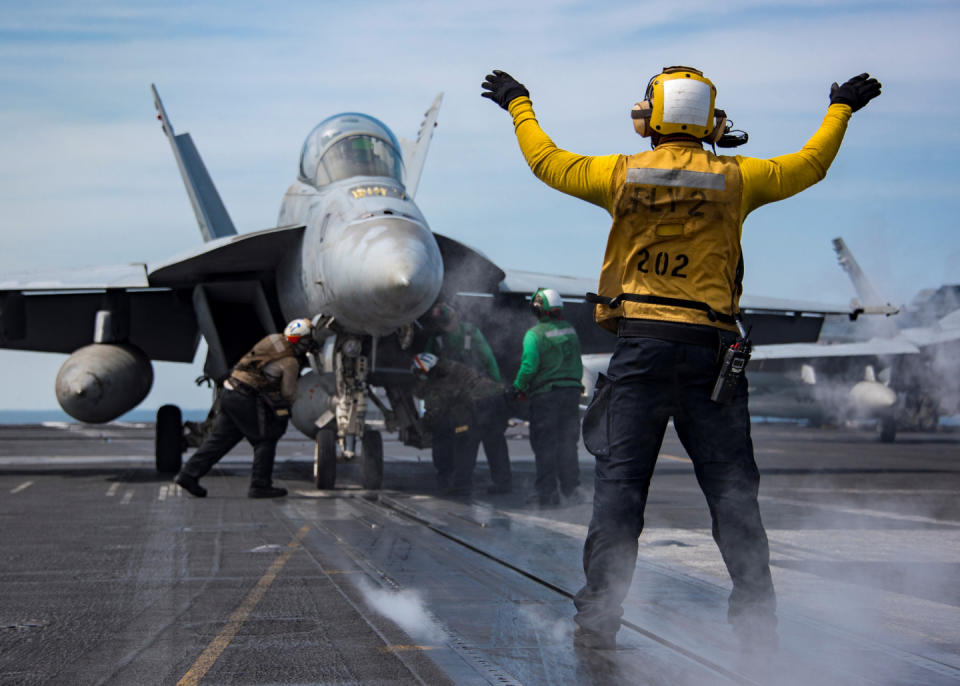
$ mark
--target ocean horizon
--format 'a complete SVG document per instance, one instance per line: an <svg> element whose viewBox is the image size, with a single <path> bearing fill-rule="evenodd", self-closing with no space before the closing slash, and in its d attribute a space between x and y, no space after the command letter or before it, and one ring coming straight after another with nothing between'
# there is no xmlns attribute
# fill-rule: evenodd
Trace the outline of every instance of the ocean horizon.
<svg viewBox="0 0 960 686"><path fill-rule="evenodd" d="M11 410L0 410L0 424L40 424L48 422L82 423L66 414L62 409ZM131 411L117 418L112 422L127 422L134 423L155 422L157 409L146 409L140 408ZM209 408L195 409L181 408L184 420L200 421L206 418Z"/></svg>

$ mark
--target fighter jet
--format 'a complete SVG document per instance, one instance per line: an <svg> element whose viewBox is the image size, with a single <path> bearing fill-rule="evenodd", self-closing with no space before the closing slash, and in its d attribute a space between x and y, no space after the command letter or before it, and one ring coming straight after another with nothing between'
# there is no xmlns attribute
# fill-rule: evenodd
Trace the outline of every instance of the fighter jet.
<svg viewBox="0 0 960 686"><path fill-rule="evenodd" d="M55 281L30 279L0 283L0 338L4 347L72 353L56 377L56 397L66 413L83 422L108 422L138 405L148 393L153 379L151 360L192 361L201 334L209 345L204 374L219 384L246 348L293 317L316 319L323 343L323 362L315 358L313 374L303 379L294 422L310 436L324 430L322 468L329 482L334 449L347 459L364 456L364 485L376 489L382 474L382 443L365 419L370 380L377 370L378 342L389 353L410 343L412 323L436 300L443 283L445 259L414 198L442 98L439 94L426 114L416 141L401 143L384 123L364 113L344 113L323 120L308 134L301 151L298 176L282 199L277 228L238 235L189 134L176 134L155 87L151 87L161 127L169 140L205 244L165 262L64 274ZM180 411L167 407L158 414L158 469L171 473L181 466ZM60 319L58 340L44 340L37 333L49 318Z"/></svg>
<svg viewBox="0 0 960 686"><path fill-rule="evenodd" d="M487 334L506 380L517 371L523 333L532 323L528 300L537 287L555 287L567 301L566 316L578 329L584 355L609 355L617 338L592 324L593 306L584 301L585 292L595 289L595 280L500 269L477 250L431 230L414 200L443 95L437 95L413 141L401 141L380 120L362 113L342 113L324 120L310 131L301 149L297 176L282 200L277 227L238 235L189 133L176 134L155 87L151 88L162 129L169 141L205 242L167 261L0 280L0 348L69 353L55 380L56 397L66 413L83 422L105 423L136 407L147 395L153 382L152 360L192 362L202 335L208 345L204 374L218 388L236 361L262 336L281 330L288 320L304 316L316 322L321 353L312 357L310 373L301 376L291 421L301 432L315 439L314 482L319 489L334 487L338 462L358 461L364 488L379 488L383 475L382 436L367 420L368 401L376 405L390 430L408 445L427 445L411 389L410 359L424 344L428 331L423 315L438 299L452 304ZM756 342L815 341L826 313L856 314L852 308L746 296L740 301L750 316ZM176 472L180 466L185 442L180 410L168 404L157 411L156 463L161 472Z"/></svg>
<svg viewBox="0 0 960 686"><path fill-rule="evenodd" d="M852 419L877 419L882 442L894 441L898 428L931 430L937 427L939 416L960 413L960 383L956 374L960 366L960 286L945 285L934 291L922 291L902 312L883 299L841 237L832 241L839 263L853 283L860 304L873 311L887 309L889 317L871 319L868 326L857 326L847 322L829 322L819 343L774 346L760 351L751 364L751 412L769 416L808 419L814 423Z"/></svg>

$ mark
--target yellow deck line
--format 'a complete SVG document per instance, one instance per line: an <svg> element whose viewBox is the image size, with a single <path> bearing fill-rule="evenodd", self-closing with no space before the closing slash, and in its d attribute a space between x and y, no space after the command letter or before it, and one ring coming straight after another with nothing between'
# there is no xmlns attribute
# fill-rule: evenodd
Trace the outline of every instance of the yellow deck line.
<svg viewBox="0 0 960 686"><path fill-rule="evenodd" d="M286 550L275 560L243 602L233 613L224 628L212 641L184 676L178 681L177 686L196 686L231 642L291 556L299 547L302 540L310 529L309 525L304 525L288 545Z"/></svg>

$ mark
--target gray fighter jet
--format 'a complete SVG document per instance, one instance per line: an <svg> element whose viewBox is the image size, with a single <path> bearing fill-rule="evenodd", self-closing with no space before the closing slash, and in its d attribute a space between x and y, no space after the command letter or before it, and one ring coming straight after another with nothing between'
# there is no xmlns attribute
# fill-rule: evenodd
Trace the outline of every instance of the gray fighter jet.
<svg viewBox="0 0 960 686"><path fill-rule="evenodd" d="M617 338L592 324L593 306L583 301L585 292L595 289L595 280L503 270L476 250L431 230L413 200L437 119L441 95L429 107L415 141L399 141L381 121L361 113L344 113L324 120L310 132L301 150L298 176L283 197L277 228L238 235L189 133L176 134L154 87L157 115L170 142L205 243L168 261L0 280L0 348L70 353L56 378L56 397L65 411L82 422L107 422L136 407L151 390L153 360L192 362L202 335L208 346L204 375L218 387L236 361L262 336L278 331L293 317L314 319L323 351L311 360L311 372L302 376L292 415L294 426L315 440L314 480L318 489L335 486L337 461L358 461L365 488L379 488L383 477L382 437L367 421L368 400L378 406L388 431L396 431L405 444L425 446L429 438L422 430L411 390L410 358L425 344L429 323L419 321L436 300L449 302L487 334L506 380L517 372L523 332L532 324L529 297L539 287L555 287L567 301L566 316L579 331L584 356L610 354ZM826 313L854 315L859 310L829 305L744 296L741 300L758 343L815 341ZM179 470L185 439L179 408L167 405L157 413L157 468L165 473ZM43 332L57 329L56 338Z"/></svg>
<svg viewBox="0 0 960 686"><path fill-rule="evenodd" d="M948 285L919 293L910 304L898 309L884 301L841 237L832 241L840 265L850 277L860 302L871 311L888 310L889 317L873 318L868 322L828 321L819 343L772 346L758 350L751 364L751 410L754 414L790 418L805 418L814 423L852 419L878 419L881 441L892 442L898 429L935 430L940 416L960 413L960 285Z"/></svg>
<svg viewBox="0 0 960 686"><path fill-rule="evenodd" d="M189 134L176 134L156 90L152 89L159 120L170 142L205 243L166 262L59 274L54 280L32 277L0 283L0 341L3 347L71 353L56 378L56 396L66 413L83 422L107 422L137 406L149 392L153 376L151 360L192 361L201 335L209 347L204 372L213 382L222 382L241 354L263 335L282 329L284 321L303 316L317 321L324 354L301 384L294 423L308 435L320 434L319 485L333 486L336 453L347 459L362 457L364 486L379 488L382 471L382 439L365 422L370 381L390 386L392 368L383 370L378 380L378 347L386 348L384 359L412 342L414 321L437 299L444 281L444 259L439 243L413 200L443 94L428 109L416 141L401 143L383 123L367 114L345 113L325 119L310 132L302 148L298 176L283 198L277 227L239 236ZM157 468L168 473L179 468L182 449L180 411L168 405L158 413ZM63 334L51 341L38 334L45 322L56 319Z"/></svg>

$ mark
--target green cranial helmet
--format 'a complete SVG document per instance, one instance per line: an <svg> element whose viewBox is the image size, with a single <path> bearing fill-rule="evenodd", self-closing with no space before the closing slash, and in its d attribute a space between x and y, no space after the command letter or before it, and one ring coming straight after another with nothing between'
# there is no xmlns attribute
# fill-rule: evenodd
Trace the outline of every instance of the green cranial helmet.
<svg viewBox="0 0 960 686"><path fill-rule="evenodd" d="M562 314L563 305L562 300L559 294L556 290L548 288L538 288L532 297L531 303L531 307L538 317L548 314L555 316Z"/></svg>

